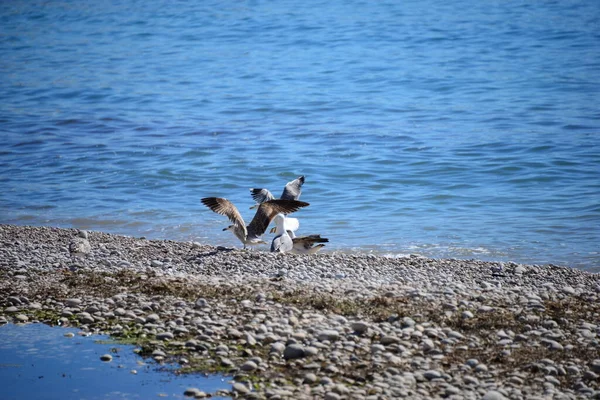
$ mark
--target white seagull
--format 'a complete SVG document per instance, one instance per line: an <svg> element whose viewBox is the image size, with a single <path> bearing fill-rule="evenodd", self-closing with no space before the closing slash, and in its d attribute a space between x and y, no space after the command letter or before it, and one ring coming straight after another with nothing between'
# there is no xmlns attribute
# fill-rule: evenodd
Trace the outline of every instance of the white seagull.
<svg viewBox="0 0 600 400"><path fill-rule="evenodd" d="M271 245L271 252L281 252L279 253L290 252L296 254L314 254L326 245L322 244L329 242L329 238L323 238L318 234L296 237L293 231L288 228L292 227L295 231L298 227L298 225L293 225L289 222L297 221L296 218L285 217L283 214L277 214L274 219L276 226L274 229L275 235Z"/></svg>
<svg viewBox="0 0 600 400"><path fill-rule="evenodd" d="M287 218L282 214L277 214L274 219L276 226L276 230L278 233L272 241L271 246L271 252L285 253L293 249L293 241L284 226Z"/></svg>
<svg viewBox="0 0 600 400"><path fill-rule="evenodd" d="M267 244L262 240L262 236L273 219L278 214L289 214L309 205L309 203L293 200L270 200L261 203L252 220L247 226L238 210L233 203L224 198L213 197L201 198L201 202L215 213L226 216L234 224L222 230L231 230L234 234L243 244L245 249L247 245Z"/></svg>

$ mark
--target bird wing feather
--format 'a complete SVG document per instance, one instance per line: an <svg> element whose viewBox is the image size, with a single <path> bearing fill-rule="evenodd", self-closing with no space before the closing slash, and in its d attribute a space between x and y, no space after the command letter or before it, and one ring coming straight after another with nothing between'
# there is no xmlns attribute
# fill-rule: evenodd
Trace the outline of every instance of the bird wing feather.
<svg viewBox="0 0 600 400"><path fill-rule="evenodd" d="M301 176L296 179L287 183L285 186L280 199L289 200L298 200L301 194L301 188L305 180L304 176Z"/></svg>
<svg viewBox="0 0 600 400"><path fill-rule="evenodd" d="M221 215L227 216L230 221L237 227L241 227L247 235L246 225L242 217L237 208L234 204L225 198L209 197L200 199L202 203L209 208L214 212Z"/></svg>
<svg viewBox="0 0 600 400"><path fill-rule="evenodd" d="M310 203L294 200L272 200L262 203L259 207L254 217L248 226L249 235L261 236L265 231L275 216L280 213L287 215L299 210L300 208L308 206Z"/></svg>
<svg viewBox="0 0 600 400"><path fill-rule="evenodd" d="M329 238L321 238L321 236L317 234L313 235L311 235L293 238L292 240L294 244L301 244L304 248L308 249L312 247L315 243L325 243L329 242Z"/></svg>
<svg viewBox="0 0 600 400"><path fill-rule="evenodd" d="M263 188L250 188L251 195L254 201L259 204L274 199L274 197L271 192L267 189Z"/></svg>

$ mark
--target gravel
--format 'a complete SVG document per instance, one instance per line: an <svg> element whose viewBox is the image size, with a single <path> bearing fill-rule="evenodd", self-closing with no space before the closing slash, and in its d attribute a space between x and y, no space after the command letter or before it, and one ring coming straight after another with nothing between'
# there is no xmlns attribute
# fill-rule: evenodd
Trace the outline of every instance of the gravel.
<svg viewBox="0 0 600 400"><path fill-rule="evenodd" d="M0 324L39 322L77 327L88 333L103 333L139 344L139 354L162 363L180 362L180 372L219 372L232 376L231 390L208 394L192 388L189 394L197 398L223 395L253 398L307 399L319 398L504 399L539 398L573 399L600 398L600 275L553 265L525 265L474 260L430 259L414 255L398 258L338 253L310 255L277 254L209 246L194 242L144 239L70 229L0 225Z"/></svg>

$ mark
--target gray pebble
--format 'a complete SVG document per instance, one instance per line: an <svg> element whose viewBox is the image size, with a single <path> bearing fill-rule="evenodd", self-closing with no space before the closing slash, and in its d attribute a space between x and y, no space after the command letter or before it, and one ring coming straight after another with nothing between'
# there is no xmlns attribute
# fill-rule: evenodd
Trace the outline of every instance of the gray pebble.
<svg viewBox="0 0 600 400"><path fill-rule="evenodd" d="M358 322L354 322L350 325L354 332L360 335L367 333L369 329L369 325L367 322L361 321L356 321Z"/></svg>
<svg viewBox="0 0 600 400"><path fill-rule="evenodd" d="M287 346L286 347L283 353L283 355L284 359L288 360L302 358L305 356L305 351L303 346L299 344L291 344Z"/></svg>
<svg viewBox="0 0 600 400"><path fill-rule="evenodd" d="M156 338L157 340L161 340L165 341L166 340L170 340L174 339L174 337L173 333L169 332L168 332L157 333Z"/></svg>
<svg viewBox="0 0 600 400"><path fill-rule="evenodd" d="M232 386L234 391L236 392L244 395L250 393L251 390L244 384L239 382L234 382Z"/></svg>
<svg viewBox="0 0 600 400"><path fill-rule="evenodd" d="M258 366L255 362L251 361L246 361L245 363L240 366L240 369L244 371L253 371L257 369L258 367Z"/></svg>
<svg viewBox="0 0 600 400"><path fill-rule="evenodd" d="M492 390L487 392L486 392L482 398L482 400L508 400L504 395L497 391Z"/></svg>
<svg viewBox="0 0 600 400"><path fill-rule="evenodd" d="M423 376L427 379L430 380L440 378L442 377L442 375L439 371L435 370L430 370L423 372Z"/></svg>
<svg viewBox="0 0 600 400"><path fill-rule="evenodd" d="M334 341L338 340L339 336L339 332L335 330L326 330L319 332L317 336L318 340L323 341Z"/></svg>

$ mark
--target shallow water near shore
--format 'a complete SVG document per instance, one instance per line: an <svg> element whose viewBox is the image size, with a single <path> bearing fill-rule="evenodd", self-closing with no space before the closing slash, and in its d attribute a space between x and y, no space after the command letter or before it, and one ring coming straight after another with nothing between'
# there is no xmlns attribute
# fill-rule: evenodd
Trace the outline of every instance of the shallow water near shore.
<svg viewBox="0 0 600 400"><path fill-rule="evenodd" d="M214 392L219 389L230 389L229 379L219 376L203 377L199 375L175 375L151 361L144 360L133 352L135 347L131 345L110 344L99 342L109 340L107 336L100 335L80 336L77 329L57 327L37 323L22 325L7 324L0 327L0 382L2 382L2 400L13 400L41 398L48 400L59 399L63 400L74 399L82 400L139 399L161 398L170 399L185 399L184 391L193 386L207 393ZM99 359L104 354L111 354L113 358L110 362L104 362ZM74 337L64 337L69 333L73 333Z"/></svg>
<svg viewBox="0 0 600 400"><path fill-rule="evenodd" d="M396 256L413 252L426 256L563 265L600 272L600 141L598 27L600 8L595 0L541 2L460 0L448 4L434 1L372 2L329 0L294 2L221 1L181 2L158 1L84 2L1 2L0 13L0 223L83 228L148 238L198 241L212 245L241 246L231 233L221 231L229 222L202 206L199 198L213 196L230 198L248 221L251 217L249 187L267 187L278 197L285 183L302 174L307 176L302 199L312 204L295 215L301 220L299 234L319 233L331 240L324 251L357 251Z"/></svg>

